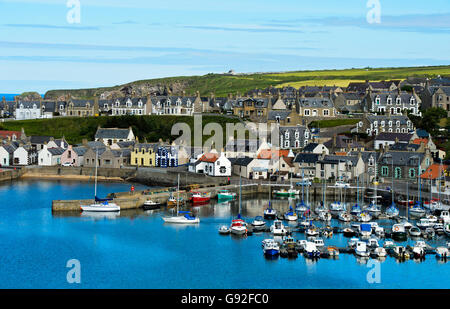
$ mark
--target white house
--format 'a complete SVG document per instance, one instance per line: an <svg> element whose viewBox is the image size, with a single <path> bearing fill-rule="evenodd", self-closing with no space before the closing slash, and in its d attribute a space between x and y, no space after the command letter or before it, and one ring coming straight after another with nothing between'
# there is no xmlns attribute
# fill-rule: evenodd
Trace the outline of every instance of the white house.
<svg viewBox="0 0 450 309"><path fill-rule="evenodd" d="M189 165L189 171L197 173L203 173L210 176L231 176L231 164L230 160L226 158L226 157L223 151L220 155L214 150L209 153L205 153L198 159L194 162Z"/></svg>
<svg viewBox="0 0 450 309"><path fill-rule="evenodd" d="M18 120L36 119L41 118L41 103L36 101L30 102L29 102L22 101L17 104L17 107L15 113L15 119Z"/></svg>
<svg viewBox="0 0 450 309"><path fill-rule="evenodd" d="M47 145L44 145L43 149L39 151L38 156L38 165L43 166L51 166L60 165L61 163L61 157L62 155L65 151L65 149L59 147L57 148L50 148L49 149Z"/></svg>
<svg viewBox="0 0 450 309"><path fill-rule="evenodd" d="M99 127L95 135L95 141L99 141L102 140L105 145L106 146L110 146L118 142L131 141L135 140L135 136L131 128L131 127L127 129L109 128L101 128Z"/></svg>
<svg viewBox="0 0 450 309"><path fill-rule="evenodd" d="M37 163L37 152L28 144L20 146L14 151L13 160L14 165L32 165Z"/></svg>
<svg viewBox="0 0 450 309"><path fill-rule="evenodd" d="M7 144L0 146L0 165L3 166L9 166L13 164L13 160L14 152L17 147L13 144Z"/></svg>

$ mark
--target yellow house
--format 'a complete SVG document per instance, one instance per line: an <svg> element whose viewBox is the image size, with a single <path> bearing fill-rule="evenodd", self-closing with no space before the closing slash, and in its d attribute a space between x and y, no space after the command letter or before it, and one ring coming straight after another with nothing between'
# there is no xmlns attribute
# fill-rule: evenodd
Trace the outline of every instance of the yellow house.
<svg viewBox="0 0 450 309"><path fill-rule="evenodd" d="M130 165L134 166L147 167L154 167L156 163L156 158L155 154L154 145L153 144L143 143L141 144L139 143L134 146L132 153L131 151L131 156Z"/></svg>

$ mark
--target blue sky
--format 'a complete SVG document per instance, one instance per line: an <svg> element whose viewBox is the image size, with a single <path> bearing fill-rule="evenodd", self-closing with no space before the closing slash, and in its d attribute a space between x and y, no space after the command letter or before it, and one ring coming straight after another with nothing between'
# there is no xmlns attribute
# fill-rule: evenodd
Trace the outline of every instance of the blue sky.
<svg viewBox="0 0 450 309"><path fill-rule="evenodd" d="M415 1L411 0L381 0L381 24L369 24L366 19L368 11L367 0L321 1L286 0L271 1L261 0L230 0L226 1L202 0L181 1L95 0L81 0L81 19L79 24L67 23L67 0L0 0L0 93L20 93L24 91L37 91L41 93L53 89L111 86L136 80L170 76L201 75L212 72L219 73L233 69L238 72L256 72L367 67L437 65L450 63L450 0Z"/></svg>

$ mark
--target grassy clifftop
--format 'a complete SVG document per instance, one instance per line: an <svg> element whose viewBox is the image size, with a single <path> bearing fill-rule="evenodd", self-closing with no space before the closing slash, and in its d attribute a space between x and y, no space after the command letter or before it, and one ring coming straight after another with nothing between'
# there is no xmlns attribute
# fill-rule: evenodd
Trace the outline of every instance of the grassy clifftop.
<svg viewBox="0 0 450 309"><path fill-rule="evenodd" d="M271 86L277 87L288 86L299 87L305 85L328 85L347 86L349 82L370 80L374 81L394 79L404 79L410 76L433 78L439 76L450 76L450 66L435 66L431 67L378 68L335 70L305 71L298 71L279 73L265 73L234 75L218 74L209 74L201 76L187 76L142 80L111 87L71 90L53 90L46 92L45 98L54 99L68 94L78 98L89 98L105 93L119 94L126 92L142 96L148 93L157 91L161 93L168 88L173 94L181 94L183 90L188 95L195 95L197 90L204 96L208 96L212 91L217 96L225 96L229 93L243 93L256 88L262 89Z"/></svg>

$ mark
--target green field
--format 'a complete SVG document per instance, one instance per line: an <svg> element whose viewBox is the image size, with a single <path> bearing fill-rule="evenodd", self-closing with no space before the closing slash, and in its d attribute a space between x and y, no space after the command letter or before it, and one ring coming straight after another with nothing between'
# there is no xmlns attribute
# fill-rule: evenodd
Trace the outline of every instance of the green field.
<svg viewBox="0 0 450 309"><path fill-rule="evenodd" d="M0 130L7 130L20 131L23 127L27 136L36 135L52 136L56 138L64 137L71 144L80 144L84 138L89 140L93 140L98 126L110 128L125 128L132 127L135 135L142 141L146 138L148 142L158 142L160 138L164 141L168 140L172 141L178 136L171 136L171 128L177 123L184 123L188 124L192 132L194 127L194 117L182 116L159 116L151 115L149 116L121 116L87 117L81 118L69 117L49 119L14 121L5 122L0 125ZM239 119L220 116L202 116L202 125L204 126L209 123L218 123L224 128L227 123L239 123ZM210 136L203 136L204 142Z"/></svg>
<svg viewBox="0 0 450 309"><path fill-rule="evenodd" d="M264 89L270 86L279 87L290 85L296 87L307 85L315 85L319 86L324 85L346 87L349 82L370 80L375 81L395 79L405 79L412 76L434 78L439 75L444 76L450 76L450 66L434 66L432 67L383 68L372 68L337 70L303 71L263 74L246 74L233 76L221 74L209 74L201 76L186 76L155 79L135 81L127 84L110 87L88 89L68 90L54 90L46 92L46 98L54 99L59 96L70 94L75 97L82 98L90 98L103 92L108 91L119 90L126 86L137 86L148 85L153 86L155 85L173 87L177 84L179 89L183 89L187 95L195 95L196 91L200 92L202 96L209 96L212 91L217 96L225 96L230 93L234 94L238 93L243 94L250 90L258 88Z"/></svg>

